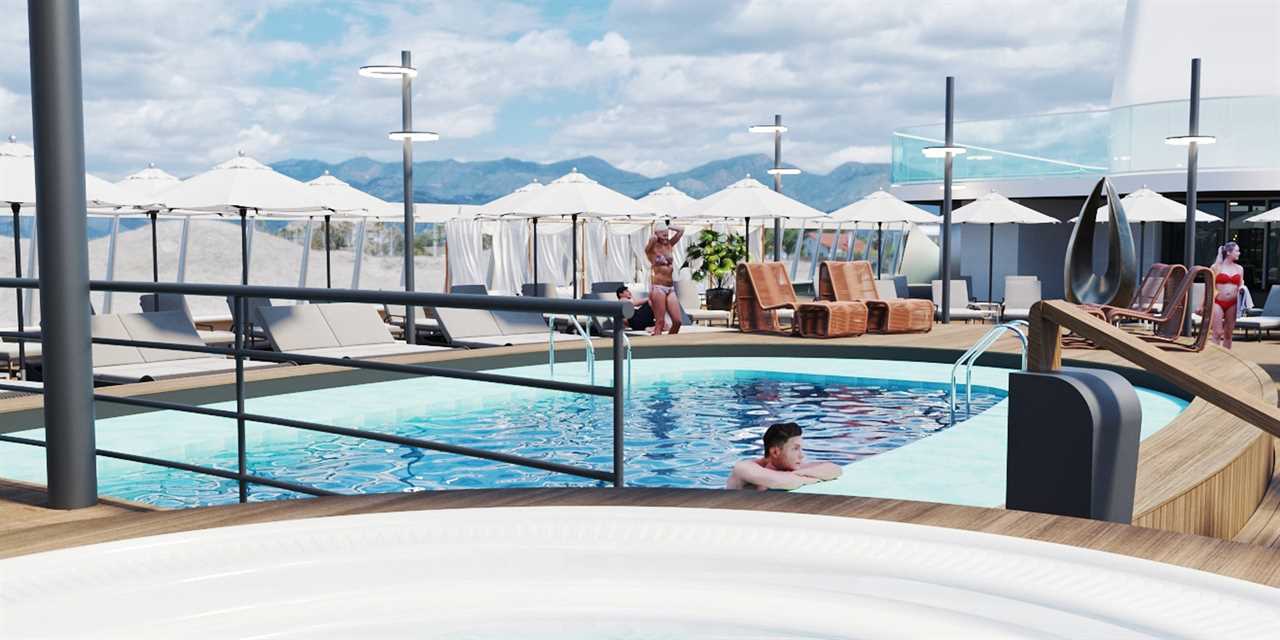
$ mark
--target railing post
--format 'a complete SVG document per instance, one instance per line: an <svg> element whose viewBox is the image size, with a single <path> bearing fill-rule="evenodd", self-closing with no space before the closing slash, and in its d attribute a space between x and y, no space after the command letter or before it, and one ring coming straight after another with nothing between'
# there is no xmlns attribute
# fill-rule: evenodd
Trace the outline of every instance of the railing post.
<svg viewBox="0 0 1280 640"><path fill-rule="evenodd" d="M1027 357L1025 363L1026 370L1032 372L1050 372L1058 370L1061 366L1062 354L1061 329L1058 323L1044 315L1045 302L1037 302L1032 308L1029 316Z"/></svg>
<svg viewBox="0 0 1280 640"><path fill-rule="evenodd" d="M612 376L613 428L613 454L614 488L622 488L624 484L624 422L623 371L625 332L625 319L620 312L613 315L612 358L613 372Z"/></svg>
<svg viewBox="0 0 1280 640"><path fill-rule="evenodd" d="M238 322L234 323L235 337L235 372L237 439L237 468L239 503L245 503L248 499L248 488L246 480L247 466L245 419L245 391L244 368L245 330L247 323L245 297L237 293L234 297Z"/></svg>

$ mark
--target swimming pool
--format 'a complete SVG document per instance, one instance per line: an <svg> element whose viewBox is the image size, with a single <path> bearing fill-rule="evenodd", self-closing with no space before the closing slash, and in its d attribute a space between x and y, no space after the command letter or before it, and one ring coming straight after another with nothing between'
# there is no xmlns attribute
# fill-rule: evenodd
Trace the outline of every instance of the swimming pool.
<svg viewBox="0 0 1280 640"><path fill-rule="evenodd" d="M637 360L627 408L626 469L628 486L723 487L733 462L760 453L759 436L772 421L793 420L805 427L807 455L846 466L842 479L805 488L810 491L994 506L1003 502L1005 369L975 368L973 417L954 426L947 425L946 391L950 365L877 360L721 357ZM607 470L611 463L611 403L608 399L474 382L423 378L312 391L248 400L249 411L513 453L526 457ZM496 462L252 423L247 427L249 472L344 493L376 493L438 489L592 485L596 482ZM235 425L231 420L168 411L99 420L98 437L100 447L228 469L235 469ZM198 506L236 502L236 483L206 476L107 459L99 460L100 493L168 507ZM18 445L0 445L4 476L43 482L42 452ZM1144 410L1144 438L1169 421L1186 403L1163 394L1140 389ZM295 497L288 491L253 486L253 501ZM505 373L547 378L546 365L503 369ZM585 376L582 363L558 365L559 380Z"/></svg>

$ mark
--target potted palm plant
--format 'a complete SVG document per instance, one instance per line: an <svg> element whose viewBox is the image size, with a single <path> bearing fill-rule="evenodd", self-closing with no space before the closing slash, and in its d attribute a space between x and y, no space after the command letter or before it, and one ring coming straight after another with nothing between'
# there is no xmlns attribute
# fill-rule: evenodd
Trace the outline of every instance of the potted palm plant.
<svg viewBox="0 0 1280 640"><path fill-rule="evenodd" d="M732 308L734 294L732 289L726 287L729 278L733 276L737 265L747 258L747 248L745 236L731 233L725 235L710 229L701 231L695 243L688 249L683 267L693 268L693 278L707 282L706 299L707 308L713 310L728 310Z"/></svg>

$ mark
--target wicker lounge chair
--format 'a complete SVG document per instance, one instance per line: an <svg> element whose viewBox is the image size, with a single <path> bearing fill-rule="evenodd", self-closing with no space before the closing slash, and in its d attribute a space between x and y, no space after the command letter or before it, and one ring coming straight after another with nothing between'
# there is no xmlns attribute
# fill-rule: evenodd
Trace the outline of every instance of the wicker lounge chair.
<svg viewBox="0 0 1280 640"><path fill-rule="evenodd" d="M778 311L785 309L796 310L798 302L784 263L778 262L760 262L756 263L742 263L737 266L736 277L735 301L740 331L745 332L784 332L779 319Z"/></svg>
<svg viewBox="0 0 1280 640"><path fill-rule="evenodd" d="M1206 267L1196 266L1177 283L1171 294L1165 297L1163 308L1160 312L1141 312L1129 308L1111 307L1101 307L1108 322L1115 324L1126 320L1152 323L1155 327L1152 335L1139 335L1142 339L1159 344L1161 348L1202 352L1206 344L1209 333L1208 326L1202 326L1197 330L1195 338L1189 343L1182 340L1183 328L1190 303L1197 303L1196 307L1202 317L1210 317L1213 305L1213 271ZM1194 300L1193 285L1199 278L1205 285L1199 301Z"/></svg>
<svg viewBox="0 0 1280 640"><path fill-rule="evenodd" d="M878 290L870 261L837 262L825 261L820 264L818 288L818 298L823 300L842 301L861 301L867 305L869 316L867 331L874 333L896 333L927 332L932 329L935 307L931 301L918 299L883 299Z"/></svg>

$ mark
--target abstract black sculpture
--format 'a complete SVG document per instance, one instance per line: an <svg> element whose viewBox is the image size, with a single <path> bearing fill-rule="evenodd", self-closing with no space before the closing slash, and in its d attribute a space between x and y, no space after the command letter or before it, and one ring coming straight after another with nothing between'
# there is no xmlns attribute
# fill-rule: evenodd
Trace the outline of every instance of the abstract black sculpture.
<svg viewBox="0 0 1280 640"><path fill-rule="evenodd" d="M1086 201L1068 243L1064 269L1066 300L1076 303L1129 306L1136 292L1138 274L1135 249L1130 226L1119 197L1108 179L1104 177L1099 181ZM1093 272L1093 249L1098 210L1102 203L1102 194L1105 190L1110 213L1108 226L1109 244L1107 267L1104 274L1099 275Z"/></svg>

